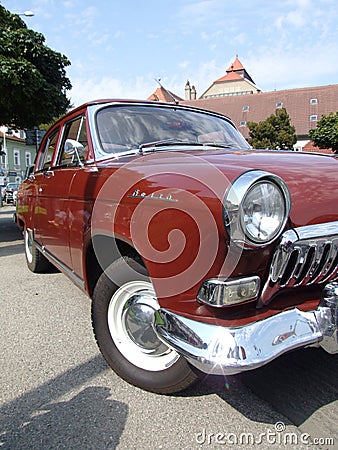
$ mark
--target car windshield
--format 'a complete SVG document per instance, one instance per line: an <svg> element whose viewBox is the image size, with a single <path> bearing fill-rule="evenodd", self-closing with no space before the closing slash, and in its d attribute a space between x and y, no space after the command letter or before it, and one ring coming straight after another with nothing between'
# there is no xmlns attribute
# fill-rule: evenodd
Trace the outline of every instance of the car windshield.
<svg viewBox="0 0 338 450"><path fill-rule="evenodd" d="M101 150L98 157L103 157L112 154L146 149L167 146L191 144L199 147L207 145L217 145L224 147L247 149L250 147L243 137L229 121L211 113L202 112L170 106L134 105L111 105L98 111L96 118L97 133L99 138Z"/></svg>

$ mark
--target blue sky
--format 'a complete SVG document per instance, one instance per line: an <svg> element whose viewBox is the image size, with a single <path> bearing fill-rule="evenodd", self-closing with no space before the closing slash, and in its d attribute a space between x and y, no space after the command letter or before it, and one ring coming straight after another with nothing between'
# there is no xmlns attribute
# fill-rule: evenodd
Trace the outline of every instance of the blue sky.
<svg viewBox="0 0 338 450"><path fill-rule="evenodd" d="M0 0L1 4L12 12L33 11L36 16L24 19L28 27L40 32L45 36L47 45L70 58L71 65L66 72L74 87L69 95L74 106L95 98L123 98L146 99L158 86L154 79L159 78L165 87L184 98L184 87L187 80L196 87L198 97L215 80L224 75L226 70L237 55L255 82L263 91L267 91L338 83L338 2L334 0L235 0L96 0Z"/></svg>

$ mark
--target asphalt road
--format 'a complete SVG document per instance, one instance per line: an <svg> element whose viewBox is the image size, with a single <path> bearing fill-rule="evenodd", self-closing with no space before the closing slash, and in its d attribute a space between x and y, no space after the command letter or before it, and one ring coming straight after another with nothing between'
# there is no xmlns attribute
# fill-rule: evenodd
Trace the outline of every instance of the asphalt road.
<svg viewBox="0 0 338 450"><path fill-rule="evenodd" d="M244 449L338 449L337 419L338 415L338 356L331 356L318 349L304 349L285 356L265 367L245 374L226 377L206 377L203 383L182 394L171 396L162 396L146 392L131 386L116 376L107 366L98 350L92 334L90 318L90 301L61 273L35 275L26 268L23 245L20 233L12 220L13 207L6 206L0 209L0 309L1 313L0 334L0 450L39 449L91 449L95 450L112 449ZM311 439L319 445L310 445Z"/></svg>

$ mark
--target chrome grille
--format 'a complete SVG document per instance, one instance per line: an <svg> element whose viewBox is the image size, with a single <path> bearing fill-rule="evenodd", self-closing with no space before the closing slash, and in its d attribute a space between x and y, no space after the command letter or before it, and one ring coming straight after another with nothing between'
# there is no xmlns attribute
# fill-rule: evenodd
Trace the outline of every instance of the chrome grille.
<svg viewBox="0 0 338 450"><path fill-rule="evenodd" d="M272 262L270 272L270 282L277 284L281 287L303 286L331 281L338 279L338 222L331 222L326 224L312 225L298 228L285 232L282 236L280 243L275 252Z"/></svg>

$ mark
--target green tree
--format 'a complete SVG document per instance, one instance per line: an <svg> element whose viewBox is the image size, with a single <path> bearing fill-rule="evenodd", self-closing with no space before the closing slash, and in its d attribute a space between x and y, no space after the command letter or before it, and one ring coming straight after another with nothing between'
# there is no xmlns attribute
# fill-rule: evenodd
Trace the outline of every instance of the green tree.
<svg viewBox="0 0 338 450"><path fill-rule="evenodd" d="M276 113L271 115L265 120L257 123L255 122L248 122L249 134L249 143L254 148L287 149L291 149L297 141L296 131L295 127L291 125L289 116L285 108L276 109Z"/></svg>
<svg viewBox="0 0 338 450"><path fill-rule="evenodd" d="M50 122L53 118L65 113L69 107L70 103L65 92L71 88L71 84L66 75L65 67L71 64L69 60L63 55L51 49L44 44L45 39L42 34L29 29L19 16L10 12L0 4L0 124L14 125L21 128L30 128L41 123Z"/></svg>
<svg viewBox="0 0 338 450"><path fill-rule="evenodd" d="M331 149L334 153L338 154L338 111L335 113L331 112L328 116L324 115L320 119L317 124L317 127L309 131L309 135L314 144L320 148Z"/></svg>

